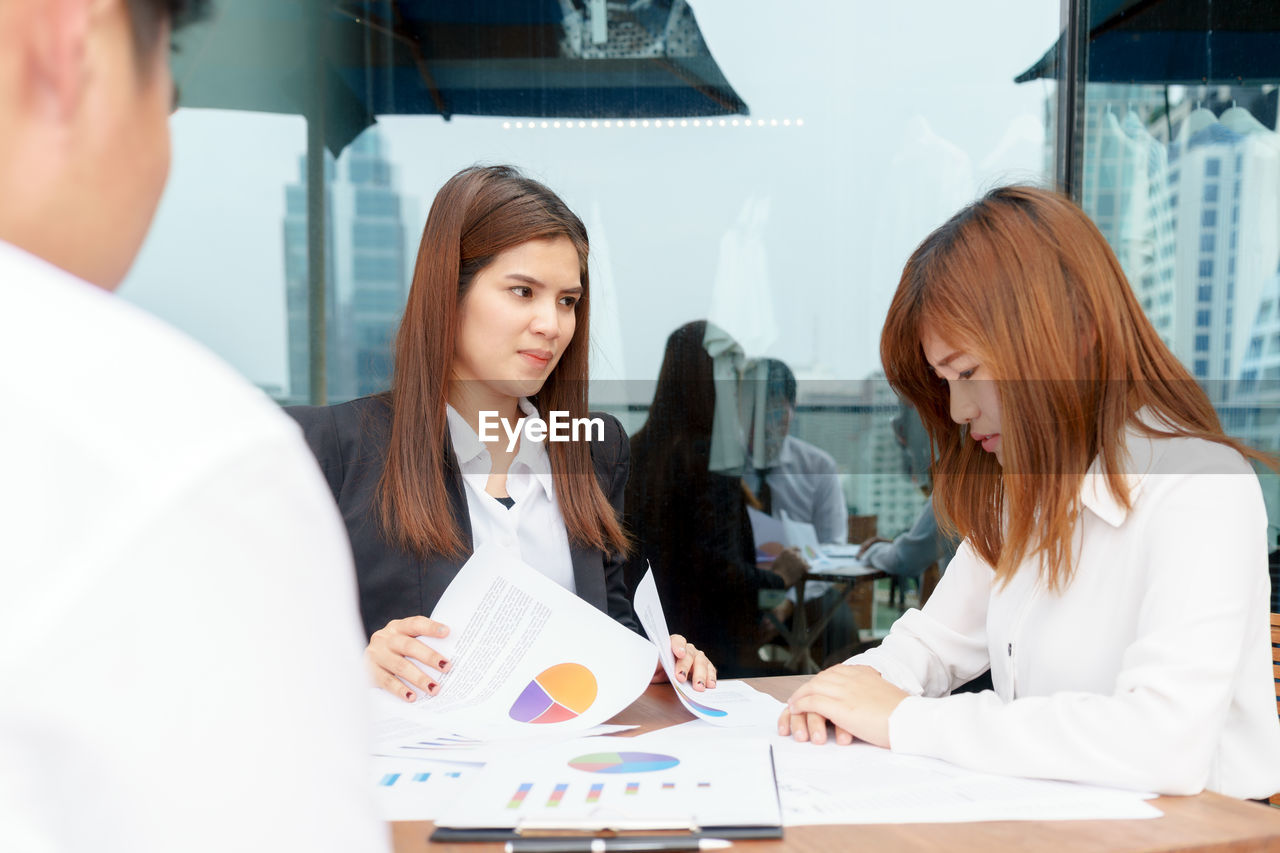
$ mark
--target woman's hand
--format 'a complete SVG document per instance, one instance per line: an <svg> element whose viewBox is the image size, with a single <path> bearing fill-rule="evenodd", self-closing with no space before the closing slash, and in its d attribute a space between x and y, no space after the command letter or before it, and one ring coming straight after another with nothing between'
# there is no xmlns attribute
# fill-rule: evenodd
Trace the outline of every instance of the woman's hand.
<svg viewBox="0 0 1280 853"><path fill-rule="evenodd" d="M793 546L782 550L769 566L772 571L782 577L786 588L792 587L811 568L800 554L799 548Z"/></svg>
<svg viewBox="0 0 1280 853"><path fill-rule="evenodd" d="M450 664L445 658L416 637L446 637L450 631L447 626L423 616L414 616L409 618L393 620L372 635L365 651L365 660L375 684L407 702L415 702L416 694L401 681L407 682L427 694L434 695L439 689L438 680L411 662L411 658L441 673L447 672Z"/></svg>
<svg viewBox="0 0 1280 853"><path fill-rule="evenodd" d="M866 553L872 545L882 542L890 542L891 540L876 536L875 536L863 541L854 559L861 559Z"/></svg>
<svg viewBox="0 0 1280 853"><path fill-rule="evenodd" d="M691 683L694 690L699 692L716 686L716 670L704 652L698 649L681 635L673 633L670 637L671 649L674 656L677 681ZM651 683L661 683L666 677L660 661Z"/></svg>
<svg viewBox="0 0 1280 853"><path fill-rule="evenodd" d="M826 725L828 720L834 725L837 744L850 744L855 737L875 745L890 749L888 720L890 715L908 694L887 681L873 668L860 665L837 665L814 676L792 695L778 722L779 735L791 735L798 741L810 741L817 744L825 743L827 738Z"/></svg>

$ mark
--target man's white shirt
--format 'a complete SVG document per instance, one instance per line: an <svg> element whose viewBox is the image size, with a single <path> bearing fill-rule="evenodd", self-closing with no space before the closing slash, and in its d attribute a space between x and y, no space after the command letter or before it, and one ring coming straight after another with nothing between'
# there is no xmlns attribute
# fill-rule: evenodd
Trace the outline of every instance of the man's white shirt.
<svg viewBox="0 0 1280 853"><path fill-rule="evenodd" d="M386 828L376 820L366 756L360 634L350 553L333 501L297 428L272 402L202 347L141 311L7 244L0 243L0 436L7 462L0 521L0 850L190 851L386 851Z"/></svg>

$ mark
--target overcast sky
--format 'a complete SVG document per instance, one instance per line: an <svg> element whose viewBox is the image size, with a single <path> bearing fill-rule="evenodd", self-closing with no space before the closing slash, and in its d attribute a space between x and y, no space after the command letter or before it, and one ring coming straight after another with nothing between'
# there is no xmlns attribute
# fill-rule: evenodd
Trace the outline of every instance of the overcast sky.
<svg viewBox="0 0 1280 853"><path fill-rule="evenodd" d="M1045 103L1053 84L1011 82L1058 37L1058 0L917 0L887 3L836 1L691 0L704 36L723 73L751 110L752 127L504 130L504 119L389 117L379 120L401 194L417 200L412 245L435 191L455 171L474 162L512 162L560 192L591 230L596 313L592 319L600 376L654 378L667 332L689 319L717 316L756 354L771 354L789 361L801 377L855 379L878 369L878 332L903 260L925 234L984 188L1012 180L1043 180ZM174 116L174 166L155 227L121 293L201 339L258 384L287 387L282 236L285 184L295 182L307 130L299 117L184 109ZM755 127L755 120L777 118L780 126Z"/></svg>

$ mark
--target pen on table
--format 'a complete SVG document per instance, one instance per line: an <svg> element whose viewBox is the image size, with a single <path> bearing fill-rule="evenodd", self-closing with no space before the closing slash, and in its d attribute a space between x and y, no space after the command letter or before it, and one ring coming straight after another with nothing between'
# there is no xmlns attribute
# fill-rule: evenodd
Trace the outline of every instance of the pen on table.
<svg viewBox="0 0 1280 853"><path fill-rule="evenodd" d="M641 853L645 851L660 851L664 853L675 853L681 851L719 850L730 847L732 842L724 839L714 838L697 838L685 836L634 836L630 837L600 838L558 837L516 839L505 844L505 853Z"/></svg>

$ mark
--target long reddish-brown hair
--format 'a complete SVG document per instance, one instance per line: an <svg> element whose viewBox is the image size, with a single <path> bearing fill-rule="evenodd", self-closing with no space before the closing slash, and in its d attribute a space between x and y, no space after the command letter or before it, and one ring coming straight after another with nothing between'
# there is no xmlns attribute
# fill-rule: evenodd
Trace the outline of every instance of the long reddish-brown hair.
<svg viewBox="0 0 1280 853"><path fill-rule="evenodd" d="M532 400L541 413L564 410L572 419L587 415L589 317L588 238L581 220L548 188L507 166L476 166L460 171L441 188L433 203L422 236L408 300L396 340L392 386L389 396L392 413L387 457L379 488L382 527L388 539L421 555L433 552L457 556L466 550L447 495L446 478L451 449L446 414L460 304L476 275L505 250L534 239L568 237L577 251L582 292L575 307L576 329L556 368ZM628 543L619 521L596 480L587 442L547 442L555 491L571 542L617 553L625 552Z"/></svg>
<svg viewBox="0 0 1280 853"><path fill-rule="evenodd" d="M890 307L881 339L881 356L889 383L918 410L934 446L934 504L942 522L965 538L1006 584L1023 561L1036 555L1051 590L1068 585L1074 568L1072 546L1083 476L1096 456L1115 500L1130 508L1123 435L1128 427L1150 436L1193 436L1228 445L1253 459L1270 460L1225 436L1208 397L1161 340L1141 308L1105 238L1084 213L1064 196L1025 185L994 189L929 235L909 258ZM926 362L921 341L924 329L973 355L995 377L1000 403L1004 467L951 420L947 385ZM1167 430L1149 425L1157 418Z"/></svg>

